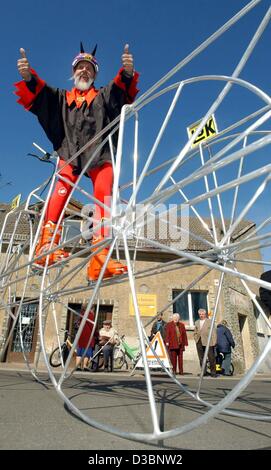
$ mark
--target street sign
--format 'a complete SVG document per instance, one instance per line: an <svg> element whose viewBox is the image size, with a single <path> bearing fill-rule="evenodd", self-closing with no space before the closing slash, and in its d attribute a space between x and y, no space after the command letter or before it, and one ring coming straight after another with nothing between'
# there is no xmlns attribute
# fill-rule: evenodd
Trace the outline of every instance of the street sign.
<svg viewBox="0 0 271 470"><path fill-rule="evenodd" d="M19 208L21 198L21 194L18 194L18 195L14 197L14 198L11 202L11 210L15 210L18 206Z"/></svg>
<svg viewBox="0 0 271 470"><path fill-rule="evenodd" d="M161 365L157 358L157 356L166 368L170 368L171 366L166 348L160 332L157 332L153 339L151 340L150 344L152 347L152 350L150 346L149 345L146 351L148 364L150 368L161 368ZM142 356L137 363L135 368L142 368L143 366ZM155 351L156 356L153 352L153 351Z"/></svg>
<svg viewBox="0 0 271 470"><path fill-rule="evenodd" d="M138 306L140 313L141 316L153 316L156 314L157 310L157 295L155 294L150 294L138 293L137 296L137 300ZM134 307L133 302L132 296L130 293L129 304L129 311L130 315L135 315Z"/></svg>
<svg viewBox="0 0 271 470"><path fill-rule="evenodd" d="M202 130L197 137L191 146L191 147L195 147L204 141L205 141L213 137L218 134L218 130L216 122L215 117L213 114L208 120ZM191 138L198 128L201 122L201 120L195 123L190 125L187 129L189 139Z"/></svg>

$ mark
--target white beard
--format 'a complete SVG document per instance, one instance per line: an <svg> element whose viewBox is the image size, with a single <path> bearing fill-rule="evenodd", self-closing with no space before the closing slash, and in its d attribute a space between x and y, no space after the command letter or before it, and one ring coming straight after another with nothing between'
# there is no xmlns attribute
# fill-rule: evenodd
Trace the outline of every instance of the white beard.
<svg viewBox="0 0 271 470"><path fill-rule="evenodd" d="M91 78L86 82L79 77L77 76L78 77L74 77L74 85L77 89L81 91L85 91L89 89L93 83L95 79Z"/></svg>

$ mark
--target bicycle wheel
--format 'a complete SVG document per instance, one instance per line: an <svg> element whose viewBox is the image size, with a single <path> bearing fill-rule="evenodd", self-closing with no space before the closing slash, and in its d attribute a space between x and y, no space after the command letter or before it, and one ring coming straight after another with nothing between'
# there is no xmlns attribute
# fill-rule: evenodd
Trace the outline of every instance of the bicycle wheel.
<svg viewBox="0 0 271 470"><path fill-rule="evenodd" d="M121 348L116 347L115 349L114 347L113 364L113 368L116 369L121 369L123 366L125 362L125 355Z"/></svg>
<svg viewBox="0 0 271 470"><path fill-rule="evenodd" d="M52 352L49 357L49 362L51 366L55 368L61 366L62 363L61 358L63 357L60 351L59 346L52 351ZM63 346L61 347L63 348ZM63 349L61 350L63 351Z"/></svg>

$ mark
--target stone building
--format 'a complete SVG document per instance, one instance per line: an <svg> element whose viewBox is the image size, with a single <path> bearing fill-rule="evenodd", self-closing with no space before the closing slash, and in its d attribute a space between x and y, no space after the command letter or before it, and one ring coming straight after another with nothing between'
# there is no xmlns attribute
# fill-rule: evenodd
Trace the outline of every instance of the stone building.
<svg viewBox="0 0 271 470"><path fill-rule="evenodd" d="M135 288L138 298L142 322L149 334L154 315L159 311L164 310L164 318L167 322L174 312L180 313L187 330L189 345L184 354L184 372L195 373L199 371L198 359L193 334L198 308L206 308L210 316L213 314L220 275L219 270L211 270L204 277L207 267L176 256L152 245L142 238L141 242L136 248L137 254L135 264L136 277ZM225 274L218 306L217 320L226 319L235 339L236 347L233 353L233 360L236 372L244 372L253 362L259 353L259 322L252 302L246 290L238 278ZM112 282L106 281L99 291L99 326L106 317L112 319L113 325L120 335L125 334L128 343L134 346L137 342L137 332L134 313L131 303L131 289L127 278L120 282L116 280ZM61 302L56 301L55 308L56 318L61 331L66 329L73 333L76 315L72 311L79 311L82 305L88 301L93 292L93 286L88 286L86 279L86 267L82 267L70 280L68 287L60 283L57 288L62 293ZM7 349L3 351L3 345L9 334L13 321L9 313L15 314L16 308L12 308L12 297L17 305L24 289L23 268L16 285L16 292L9 293L2 287L2 303L0 313L0 328L2 351L1 361L16 362L23 360L20 343L18 325L13 332ZM40 276L32 276L26 285L22 312L27 334L25 340L30 362L35 360L40 343L37 314L39 299ZM5 265L9 243L13 236L13 257L18 253L23 253L17 262L22 264L27 261L27 241L30 235L29 228L29 217L24 214L19 221L15 231L14 227L19 215L15 213L8 221L2 234L1 267ZM210 242L211 238L197 218L189 218L189 232L197 235L189 237L188 245L185 249L186 253L196 254L206 252L209 245L196 237L198 236ZM45 340L46 351L50 353L57 344L53 315L44 316ZM238 262L236 266L239 271L259 277L263 270L263 265ZM244 220L232 236L233 243L248 234L256 225ZM160 227L159 233L155 233L155 241L179 249L178 243L165 234L165 229ZM79 230L79 217L74 216L72 221L67 221L63 232L65 238L69 226L73 234ZM16 273L12 273L12 256L9 260L10 269L6 281L12 285L11 290L15 288L14 280ZM76 267L79 262L84 263L84 256L69 260L69 269ZM0 208L0 226L2 226L8 207L2 204ZM72 201L69 206L73 212L80 211L80 203ZM260 251L254 250L250 255L250 259L261 260ZM179 302L172 304L172 300L182 291L188 289ZM135 248L133 240L129 240L130 253L132 259ZM124 259L123 246L119 245L119 258ZM216 226L218 237L222 234L220 225L217 221ZM258 296L258 289L250 284L251 291ZM10 308L6 307L8 294ZM210 225L210 221L205 218L205 223ZM42 356L38 358L42 364Z"/></svg>

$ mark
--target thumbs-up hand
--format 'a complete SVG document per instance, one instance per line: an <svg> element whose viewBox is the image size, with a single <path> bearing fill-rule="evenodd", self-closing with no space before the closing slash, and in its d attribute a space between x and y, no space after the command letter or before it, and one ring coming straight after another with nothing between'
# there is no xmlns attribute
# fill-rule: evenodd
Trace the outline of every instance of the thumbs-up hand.
<svg viewBox="0 0 271 470"><path fill-rule="evenodd" d="M129 76L133 76L134 71L134 67L133 56L129 51L129 46L127 43L124 47L124 51L122 55L122 62L125 73Z"/></svg>
<svg viewBox="0 0 271 470"><path fill-rule="evenodd" d="M26 53L24 49L20 47L20 51L21 57L17 62L17 66L19 73L23 79L23 80L28 81L32 80L31 79L30 65L26 56Z"/></svg>

